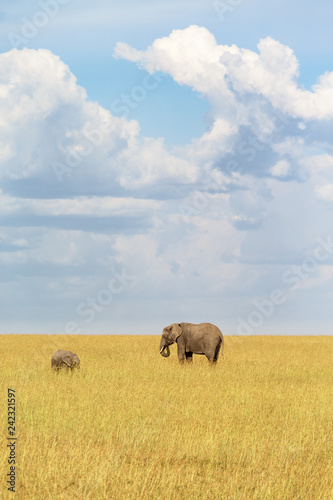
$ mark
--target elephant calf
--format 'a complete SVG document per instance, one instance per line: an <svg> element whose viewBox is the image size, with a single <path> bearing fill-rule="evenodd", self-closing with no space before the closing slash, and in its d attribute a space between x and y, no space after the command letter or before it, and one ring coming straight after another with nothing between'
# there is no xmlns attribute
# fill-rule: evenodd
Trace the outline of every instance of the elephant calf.
<svg viewBox="0 0 333 500"><path fill-rule="evenodd" d="M224 339L222 334L218 327L209 323L194 324L188 323L183 323L177 324L175 323L165 328L164 327L160 344L160 354L164 357L170 356L170 351L169 346L176 342L177 344L179 362L183 363L186 357L187 362L191 363L193 354L198 354L205 355L210 363L216 364L221 346L223 356Z"/></svg>
<svg viewBox="0 0 333 500"><path fill-rule="evenodd" d="M80 369L80 361L77 355L69 351L57 350L53 355L51 359L51 368L56 371L58 371L64 368L67 372L70 368L71 371L76 368Z"/></svg>

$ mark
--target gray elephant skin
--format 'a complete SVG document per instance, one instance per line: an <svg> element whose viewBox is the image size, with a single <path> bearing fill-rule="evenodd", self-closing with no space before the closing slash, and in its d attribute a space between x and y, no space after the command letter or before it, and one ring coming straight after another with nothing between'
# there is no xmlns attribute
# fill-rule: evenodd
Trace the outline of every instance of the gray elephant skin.
<svg viewBox="0 0 333 500"><path fill-rule="evenodd" d="M77 355L71 352L72 351L57 350L53 355L51 359L51 368L56 371L63 369L66 371L77 369L80 369L80 361Z"/></svg>
<svg viewBox="0 0 333 500"><path fill-rule="evenodd" d="M211 364L216 364L221 347L223 356L224 339L221 331L215 325L208 323L195 324L189 323L182 323L178 324L174 323L169 326L164 328L160 344L160 354L164 357L170 357L170 351L169 346L176 342L177 343L178 357L180 363L184 363L185 359L189 363L191 363L193 354L205 355Z"/></svg>

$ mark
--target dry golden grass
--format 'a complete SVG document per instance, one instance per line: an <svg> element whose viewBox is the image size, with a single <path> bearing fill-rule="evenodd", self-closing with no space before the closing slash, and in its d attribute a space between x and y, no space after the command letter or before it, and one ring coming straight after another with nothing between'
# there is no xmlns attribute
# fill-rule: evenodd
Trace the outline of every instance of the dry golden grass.
<svg viewBox="0 0 333 500"><path fill-rule="evenodd" d="M146 499L218 499L327 500L333 498L332 417L332 361L333 337L225 337L225 359L220 358L216 368L209 367L206 358L195 355L193 366L179 367L175 347L171 347L171 358L165 359L158 354L159 337L100 336L0 336L2 401L0 418L2 435L0 457L3 471L0 489L0 498L14 497L6 489L4 475L8 473L6 441L6 409L7 387L15 388L17 401L17 499ZM57 348L68 349L77 353L81 360L81 371L72 375L64 373L57 375L51 372L50 361L53 353Z"/></svg>

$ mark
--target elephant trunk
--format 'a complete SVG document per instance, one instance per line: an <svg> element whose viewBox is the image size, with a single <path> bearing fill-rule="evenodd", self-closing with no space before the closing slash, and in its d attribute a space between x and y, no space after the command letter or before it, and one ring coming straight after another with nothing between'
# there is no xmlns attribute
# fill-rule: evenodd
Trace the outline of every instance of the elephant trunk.
<svg viewBox="0 0 333 500"><path fill-rule="evenodd" d="M160 354L164 357L169 357L170 355L170 351L169 346L165 345L163 346L161 346L160 350Z"/></svg>

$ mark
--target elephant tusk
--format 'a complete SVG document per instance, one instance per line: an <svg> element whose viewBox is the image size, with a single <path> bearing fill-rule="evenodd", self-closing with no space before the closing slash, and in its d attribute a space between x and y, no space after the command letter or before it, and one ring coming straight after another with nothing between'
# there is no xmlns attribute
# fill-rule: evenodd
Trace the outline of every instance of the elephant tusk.
<svg viewBox="0 0 333 500"><path fill-rule="evenodd" d="M160 353L162 353L165 348L166 347L162 347L160 350Z"/></svg>

